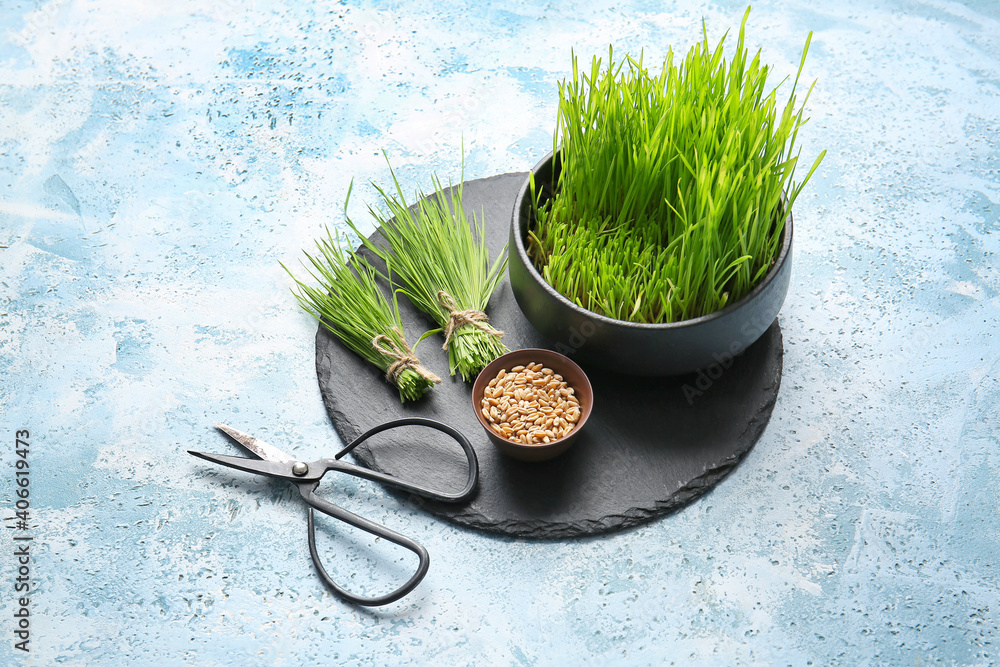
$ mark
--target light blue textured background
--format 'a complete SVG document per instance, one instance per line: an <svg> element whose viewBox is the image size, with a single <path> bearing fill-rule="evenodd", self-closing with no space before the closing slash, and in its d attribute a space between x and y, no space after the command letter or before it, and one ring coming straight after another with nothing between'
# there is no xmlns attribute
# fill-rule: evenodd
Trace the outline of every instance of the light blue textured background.
<svg viewBox="0 0 1000 667"><path fill-rule="evenodd" d="M216 419L256 434L309 460L330 454L338 445L321 404L313 364L314 322L296 308L278 260L290 263L339 213L350 180L357 184L349 210L359 218L388 173L379 151L387 150L407 190L428 186L432 172L457 180L463 139L468 179L527 169L551 146L556 82L568 75L571 49L586 58L614 46L659 62L669 44L684 52L706 20L711 40L739 24L743 2L280 2L276 0L42 0L2 3L0 28L0 495L10 513L14 430L30 428L35 548L31 654L13 650L11 528L0 540L0 662L24 664L515 664L994 664L1000 651L1000 483L998 351L1000 176L1000 6L987 1L761 2L752 12L747 39L782 76L795 70L807 32L815 31L805 77L818 79L802 141L807 157L828 148L827 160L797 203L794 282L781 314L786 347L783 384L771 423L749 458L713 492L681 512L637 529L595 539L537 542L497 538L444 524L367 483L348 482L329 497L424 542L433 556L430 573L414 595L370 612L342 604L325 592L307 559L302 508L288 486L205 465L184 450L236 451L210 428ZM328 561L374 591L409 563L381 544L374 563L364 557L369 543L329 524Z"/></svg>

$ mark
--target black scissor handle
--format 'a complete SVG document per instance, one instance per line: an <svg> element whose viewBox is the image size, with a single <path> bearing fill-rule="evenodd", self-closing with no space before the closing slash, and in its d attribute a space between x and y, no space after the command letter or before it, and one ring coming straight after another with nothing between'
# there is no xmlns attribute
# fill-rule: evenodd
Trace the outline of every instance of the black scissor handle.
<svg viewBox="0 0 1000 667"><path fill-rule="evenodd" d="M377 606L391 603L407 595L421 582L428 570L430 561L428 552L422 545L409 538L331 503L315 494L319 481L299 483L300 494L310 507L308 511L308 537L310 552L315 568L326 585L336 594L346 601L365 606ZM335 455L335 459L327 459L317 463L325 466L324 474L328 471L336 471L378 482L431 499L447 502L460 502L472 496L478 482L479 467L475 452L467 438L457 430L446 424L426 418L405 418L382 424L371 429L356 439ZM328 574L320 559L316 545L314 509L377 536L382 537L417 554L419 562L416 572L402 586L387 594L375 597L365 597L354 594L337 585ZM447 434L462 447L468 462L468 475L464 489L456 493L442 492L367 468L338 460L373 435L401 426L424 426Z"/></svg>
<svg viewBox="0 0 1000 667"><path fill-rule="evenodd" d="M299 485L299 490L306 503L310 505L308 512L308 540L310 552L315 568L326 585L336 594L346 601L365 606L380 606L396 601L408 594L417 586L427 573L430 561L428 552L423 546L411 539L326 501L313 493L318 483L306 485ZM337 585L329 575L322 564L316 546L314 512L313 508L365 531L393 542L417 554L419 561L418 568L408 581L395 590L382 596L366 597L356 595Z"/></svg>
<svg viewBox="0 0 1000 667"><path fill-rule="evenodd" d="M329 470L338 470L366 479L389 485L430 499L448 502L458 502L468 499L473 493L478 482L479 469L476 453L468 439L459 431L448 425L431 419L414 417L395 420L376 426L357 438L335 455L335 460L327 463ZM462 447L468 462L468 478L462 491L455 493L443 492L405 481L393 476L338 460L370 437L384 431L403 426L423 426L437 430L448 435Z"/></svg>

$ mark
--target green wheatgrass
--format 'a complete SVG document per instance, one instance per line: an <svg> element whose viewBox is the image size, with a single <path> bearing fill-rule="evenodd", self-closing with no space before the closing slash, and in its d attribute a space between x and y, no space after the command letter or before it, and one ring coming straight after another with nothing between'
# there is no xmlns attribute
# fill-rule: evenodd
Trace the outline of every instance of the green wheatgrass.
<svg viewBox="0 0 1000 667"><path fill-rule="evenodd" d="M362 257L355 255L348 258L327 228L327 238L315 241L319 255L305 254L310 263L303 265L320 287L312 287L299 280L282 264L297 285L293 292L302 308L315 317L349 349L387 373L386 379L397 386L401 401L416 401L440 379L422 367L408 346L395 297L390 305L376 283L376 272Z"/></svg>
<svg viewBox="0 0 1000 667"><path fill-rule="evenodd" d="M459 372L465 382L473 379L484 366L508 351L499 338L503 335L489 326L483 313L491 296L501 280L507 264L506 247L491 265L482 220L468 221L462 206L462 186L453 187L447 196L437 176L431 177L435 195L429 198L417 192L418 204L411 208L407 203L398 180L390 165L395 191L391 194L377 186L385 211L368 208L379 224L384 245L379 245L364 237L350 221L352 227L366 246L386 263L388 277L415 306L432 317L445 333L451 375ZM453 319L452 312L475 316L479 321L470 322L463 318ZM448 336L450 321L455 330Z"/></svg>
<svg viewBox="0 0 1000 667"><path fill-rule="evenodd" d="M796 91L812 35L807 38L796 78L784 107L778 110L777 89L765 90L769 67L761 64L759 50L752 58L743 43L749 8L741 25L736 51L728 63L723 56L723 40L712 50L703 24L703 38L678 65L669 50L659 75L653 76L632 56L616 63L610 50L606 70L595 57L589 75L580 76L574 55L572 80L560 83L557 131L553 140L562 166L553 198L544 203L532 181L536 221L528 240L529 255L548 283L582 308L616 319L649 323L675 322L709 314L745 296L767 274L780 247L782 229L796 198L826 153L821 153L802 182L792 181L798 158L795 143L811 88L796 111Z"/></svg>

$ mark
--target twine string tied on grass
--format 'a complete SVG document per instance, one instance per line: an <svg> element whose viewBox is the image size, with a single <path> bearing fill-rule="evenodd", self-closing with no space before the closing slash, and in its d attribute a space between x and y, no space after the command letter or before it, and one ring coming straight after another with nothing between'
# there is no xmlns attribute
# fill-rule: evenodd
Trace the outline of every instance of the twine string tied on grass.
<svg viewBox="0 0 1000 667"><path fill-rule="evenodd" d="M444 330L445 340L442 349L447 350L452 335L462 326L469 324L481 330L498 338L502 338L504 333L494 328L488 324L490 318L482 311L473 309L459 310L454 299L444 291L440 289L437 293L439 304L449 312L450 318Z"/></svg>
<svg viewBox="0 0 1000 667"><path fill-rule="evenodd" d="M391 329L397 336L402 345L400 346L393 338L383 334L378 335L372 339L372 347L385 356L394 359L386 371L386 380L392 384L396 385L399 377L405 370L411 369L426 380L433 383L440 383L441 379L435 374L423 367L407 343L403 334L397 326Z"/></svg>

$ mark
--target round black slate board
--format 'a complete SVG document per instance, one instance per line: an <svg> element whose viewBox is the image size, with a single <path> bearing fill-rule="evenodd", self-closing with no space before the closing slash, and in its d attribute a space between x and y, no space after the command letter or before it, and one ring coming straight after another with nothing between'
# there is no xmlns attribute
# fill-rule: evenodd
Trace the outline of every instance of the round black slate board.
<svg viewBox="0 0 1000 667"><path fill-rule="evenodd" d="M468 436L479 456L480 480L478 492L468 504L452 505L411 497L411 503L464 526L518 536L548 538L592 535L631 526L675 510L712 488L744 458L766 427L779 390L782 364L782 334L776 320L763 336L740 356L690 376L639 379L585 367L594 389L594 412L576 444L564 455L544 463L523 463L498 454L472 413L471 384L450 376L440 334L423 341L417 351L423 364L445 379L420 401L402 406L395 388L386 384L380 372L346 349L321 326L316 337L316 365L322 397L337 432L346 444L376 424L408 416L423 416L448 423ZM458 446L425 428L408 427L362 444L352 453L362 464L403 478L418 479L446 490L462 487L465 461ZM463 202L467 212L483 219L493 257L507 241L513 201L526 174L518 173L465 182ZM524 319L505 279L491 300L488 310L492 325L505 331L504 343L511 349L551 346ZM408 340L412 343L435 324L400 297L400 306Z"/></svg>

